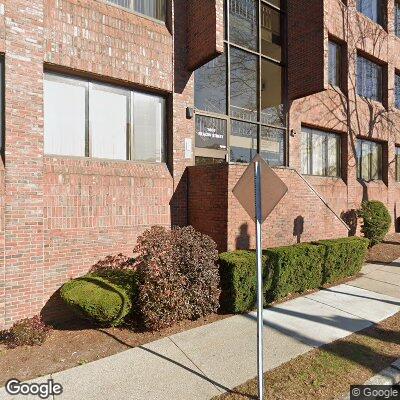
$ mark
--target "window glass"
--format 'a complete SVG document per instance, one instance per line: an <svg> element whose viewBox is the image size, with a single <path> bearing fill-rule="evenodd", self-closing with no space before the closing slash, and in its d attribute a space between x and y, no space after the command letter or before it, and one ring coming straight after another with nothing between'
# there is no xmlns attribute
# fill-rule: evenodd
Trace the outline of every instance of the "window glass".
<svg viewBox="0 0 400 400"><path fill-rule="evenodd" d="M400 36L400 1L398 0L396 0L395 3L395 33L399 38Z"/></svg>
<svg viewBox="0 0 400 400"><path fill-rule="evenodd" d="M133 95L133 135L132 158L136 160L159 162L164 161L165 113L165 100L158 96L136 92Z"/></svg>
<svg viewBox="0 0 400 400"><path fill-rule="evenodd" d="M166 11L166 0L106 0L109 2L120 6L130 10L135 11L153 18L158 20L165 21Z"/></svg>
<svg viewBox="0 0 400 400"><path fill-rule="evenodd" d="M236 44L251 50L258 50L258 0L229 0L229 16L230 28L229 26L230 41Z"/></svg>
<svg viewBox="0 0 400 400"><path fill-rule="evenodd" d="M261 2L261 52L265 55L274 59L280 62L282 58L281 37L281 29L280 12L273 8Z"/></svg>
<svg viewBox="0 0 400 400"><path fill-rule="evenodd" d="M400 182L400 147L396 146L396 151L395 149L396 155L396 181L399 182Z"/></svg>
<svg viewBox="0 0 400 400"><path fill-rule="evenodd" d="M337 135L331 135L327 134L327 168L326 175L331 177L340 176L340 137Z"/></svg>
<svg viewBox="0 0 400 400"><path fill-rule="evenodd" d="M258 127L257 125L240 121L232 120L231 123L231 131L230 144L231 148L230 157L231 162L242 163L249 163L257 152L257 137Z"/></svg>
<svg viewBox="0 0 400 400"><path fill-rule="evenodd" d="M400 109L400 75L396 74L395 75L395 106Z"/></svg>
<svg viewBox="0 0 400 400"><path fill-rule="evenodd" d="M129 118L128 114L129 100L129 92L112 88L106 85L92 84L89 97L90 145L91 157L126 160L127 158L127 133Z"/></svg>
<svg viewBox="0 0 400 400"><path fill-rule="evenodd" d="M382 67L379 65L361 56L358 56L357 61L357 94L363 97L382 102Z"/></svg>
<svg viewBox="0 0 400 400"><path fill-rule="evenodd" d="M340 161L341 157L340 140L340 135L333 133L302 127L301 150L302 174L312 175L334 177L340 176Z"/></svg>
<svg viewBox="0 0 400 400"><path fill-rule="evenodd" d="M86 115L86 84L79 81L45 75L44 86L44 152L47 154L77 156L85 156Z"/></svg>
<svg viewBox="0 0 400 400"><path fill-rule="evenodd" d="M274 128L263 126L261 128L261 138L260 151L263 158L272 166L280 166L284 165L285 161L285 131L281 129Z"/></svg>
<svg viewBox="0 0 400 400"><path fill-rule="evenodd" d="M372 141L357 139L357 168L358 178L366 181L377 180L382 179L382 146L380 143L370 142Z"/></svg>
<svg viewBox="0 0 400 400"><path fill-rule="evenodd" d="M165 98L156 95L141 93L112 85L96 83L45 73L44 94L44 150L46 154L70 155L123 160L132 159L140 161L164 162L165 132Z"/></svg>
<svg viewBox="0 0 400 400"><path fill-rule="evenodd" d="M309 175L311 175L311 168L310 164L311 158L310 133L307 129L303 128L303 131L301 135L301 162L302 174Z"/></svg>
<svg viewBox="0 0 400 400"><path fill-rule="evenodd" d="M334 86L340 87L341 73L341 46L333 41L329 41L329 83Z"/></svg>
<svg viewBox="0 0 400 400"><path fill-rule="evenodd" d="M196 147L201 148L205 148L219 150L225 150L227 146L227 129L226 120L198 115L196 115L196 130L195 143Z"/></svg>
<svg viewBox="0 0 400 400"><path fill-rule="evenodd" d="M258 87L257 81L258 57L254 55L232 47L230 52L231 56L231 116L253 121L257 121L257 107L258 103L257 99Z"/></svg>
<svg viewBox="0 0 400 400"><path fill-rule="evenodd" d="M227 103L226 86L227 73L226 56L227 55L223 54L195 71L195 108L205 111L222 114L226 114Z"/></svg>
<svg viewBox="0 0 400 400"><path fill-rule="evenodd" d="M384 0L357 0L357 10L378 24L383 25L384 21Z"/></svg>
<svg viewBox="0 0 400 400"><path fill-rule="evenodd" d="M283 77L283 70L281 66L272 62L266 60L262 60L261 75L261 122L266 124L273 125L284 126L286 125L284 108L282 99Z"/></svg>

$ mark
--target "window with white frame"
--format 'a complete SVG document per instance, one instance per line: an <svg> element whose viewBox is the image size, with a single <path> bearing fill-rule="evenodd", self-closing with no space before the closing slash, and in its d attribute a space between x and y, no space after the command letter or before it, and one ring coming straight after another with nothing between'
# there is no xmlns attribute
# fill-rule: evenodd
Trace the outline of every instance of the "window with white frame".
<svg viewBox="0 0 400 400"><path fill-rule="evenodd" d="M165 99L159 96L133 91L122 87L48 73L46 73L44 84L44 150L45 154L88 157L122 160L132 160L154 162L163 162L165 149Z"/></svg>
<svg viewBox="0 0 400 400"><path fill-rule="evenodd" d="M382 144L375 142L361 139L357 139L356 147L357 163L357 178L365 181L382 180Z"/></svg>
<svg viewBox="0 0 400 400"><path fill-rule="evenodd" d="M302 127L301 146L302 174L311 175L333 177L340 177L341 153L341 140L340 135L333 133L305 127Z"/></svg>

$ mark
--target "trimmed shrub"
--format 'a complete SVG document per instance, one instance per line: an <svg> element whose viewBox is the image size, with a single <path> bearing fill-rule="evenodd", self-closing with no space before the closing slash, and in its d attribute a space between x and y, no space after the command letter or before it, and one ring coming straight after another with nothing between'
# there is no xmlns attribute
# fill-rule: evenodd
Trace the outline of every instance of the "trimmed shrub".
<svg viewBox="0 0 400 400"><path fill-rule="evenodd" d="M296 245L270 249L264 251L267 257L268 271L269 277L267 281L266 294L266 301L270 302L279 300L291 294L304 292L304 291L316 288L321 285L323 274L324 257L325 253L324 247L306 243Z"/></svg>
<svg viewBox="0 0 400 400"><path fill-rule="evenodd" d="M389 212L386 207L382 202L378 201L367 201L362 203L362 206L358 213L359 217L363 218L362 232L366 238L370 240L370 245L371 247L383 241L389 230L391 225L392 220Z"/></svg>
<svg viewBox="0 0 400 400"><path fill-rule="evenodd" d="M162 227L152 227L139 238L135 251L138 255L138 267L139 291L138 299L140 315L147 329L158 330L172 325L184 319L195 319L217 311L219 304L219 278L217 262L218 254L216 244L211 238L196 231L192 227L178 228L169 231Z"/></svg>
<svg viewBox="0 0 400 400"><path fill-rule="evenodd" d="M284 298L291 294L304 292L312 289L316 289L327 283L332 283L340 279L352 276L359 272L365 259L368 241L361 238L343 238L345 239L330 240L269 249L263 252L264 296L267 303L276 301ZM221 307L228 312L241 313L254 309L256 300L256 253L251 251L237 251L221 254L219 258L222 291L221 296Z"/></svg>
<svg viewBox="0 0 400 400"><path fill-rule="evenodd" d="M121 324L126 316L131 310L132 306L130 292L131 285L126 286L128 290L117 284L112 283L110 277L103 277L90 274L83 277L75 279L63 285L60 292L62 300L76 313L80 316L100 324L110 326L117 326ZM126 280L131 281L134 279L129 274L125 277L115 276L111 279L120 283Z"/></svg>
<svg viewBox="0 0 400 400"><path fill-rule="evenodd" d="M24 319L15 323L10 329L0 332L0 341L6 344L7 347L12 348L24 345L33 346L39 346L43 344L49 335L51 328L45 325L40 316L35 316L31 318Z"/></svg>
<svg viewBox="0 0 400 400"><path fill-rule="evenodd" d="M325 256L323 272L323 284L330 284L342 279L356 275L360 272L366 257L369 241L364 238L351 237L335 240L322 240L315 243L325 247Z"/></svg>
<svg viewBox="0 0 400 400"><path fill-rule="evenodd" d="M249 251L237 251L220 254L219 260L221 283L221 295L220 299L221 307L224 311L231 313L241 313L253 309L256 302L256 256L255 252ZM267 277L267 259L264 255L263 258L264 277ZM264 281L264 287L266 286Z"/></svg>

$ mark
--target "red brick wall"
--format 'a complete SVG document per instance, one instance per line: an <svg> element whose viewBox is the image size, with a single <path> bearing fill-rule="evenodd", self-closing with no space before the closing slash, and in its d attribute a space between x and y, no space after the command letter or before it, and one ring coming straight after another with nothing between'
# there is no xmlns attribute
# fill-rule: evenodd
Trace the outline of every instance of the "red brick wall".
<svg viewBox="0 0 400 400"><path fill-rule="evenodd" d="M43 70L43 23L44 15L43 0L14 0L6 2L5 73L6 78L5 102L7 121L6 125L5 156L6 163L5 176L5 272L6 294L5 324L9 324L19 319L39 311L42 307L44 286L43 275L44 252L43 245Z"/></svg>
<svg viewBox="0 0 400 400"><path fill-rule="evenodd" d="M98 0L45 0L45 62L114 78L141 85L172 91L172 36L165 25L142 17L130 12Z"/></svg>
<svg viewBox="0 0 400 400"><path fill-rule="evenodd" d="M287 2L288 66L288 81L289 97L291 100L322 91L325 88L326 82L324 65L325 61L325 48L324 5L324 1L318 0L298 0Z"/></svg>
<svg viewBox="0 0 400 400"><path fill-rule="evenodd" d="M83 274L99 259L109 254L123 253L130 256L136 243L137 236L152 225L170 226L170 215L169 204L173 191L172 178L165 165L146 165L127 162L119 162L46 157L44 167L44 262L45 299L49 298L65 281ZM54 309L49 312L56 314L58 310ZM50 317L48 311L46 317Z"/></svg>
<svg viewBox="0 0 400 400"><path fill-rule="evenodd" d="M188 173L188 195L189 199L188 204L189 209L188 224L193 226L201 232L210 236L216 241L219 249L225 250L227 243L228 215L228 175L229 169L224 165L213 165L209 166L198 166L189 168Z"/></svg>
<svg viewBox="0 0 400 400"><path fill-rule="evenodd" d="M290 166L300 170L301 166L300 153L301 125L310 125L320 129L331 130L341 134L344 145L342 161L342 179L333 180L329 178L307 178L326 198L331 205L339 212L344 212L358 208L363 200L373 199L383 201L388 207L394 218L398 192L399 183L395 182L395 145L400 143L399 131L397 127L400 120L400 112L394 105L394 71L400 67L399 47L400 39L394 35L394 24L393 1L388 1L388 26L386 30L356 11L356 0L349 0L347 8L341 0L324 0L324 6L324 47L326 52L328 37L333 37L342 41L344 62L344 81L341 89L332 87L328 85L324 91L293 101L291 105L289 126L293 133L290 139ZM358 137L382 142L384 146L383 179L378 182L358 182L356 174L355 143ZM357 56L360 52L383 66L385 73L383 90L384 94L383 104L361 98L357 95L356 80L356 70ZM299 55L299 64L303 65L305 74L311 79L316 76L318 81L321 71L321 66L316 72L314 60L307 62L308 53L304 52L304 59ZM292 83L296 78L297 71L295 66ZM327 64L323 69L327 75ZM299 2L291 2L296 7ZM307 18L309 13L303 13ZM302 76L300 72L299 81Z"/></svg>
<svg viewBox="0 0 400 400"><path fill-rule="evenodd" d="M201 1L192 1L188 3L188 10L187 14L188 22L188 69L194 70L219 55L224 51L224 17L223 0L205 0Z"/></svg>
<svg viewBox="0 0 400 400"><path fill-rule="evenodd" d="M246 166L232 165L225 165L202 167L192 167L189 172L189 203L190 207L189 218L189 223L197 229L211 236L217 243L220 251L255 248L255 227L253 222L233 195L232 190L245 170ZM343 237L348 236L348 229L340 219L321 199L295 170L283 168L274 170L289 188L288 192L264 223L263 228L263 247L272 247L316 240Z"/></svg>
<svg viewBox="0 0 400 400"><path fill-rule="evenodd" d="M174 143L175 152L170 148L169 165L153 165L62 157L52 158L43 156L43 64L61 71L73 70L77 74L94 76L106 81L122 82L138 88L174 92L173 67L181 78L180 67L187 76L179 93L180 109L176 119L182 121L174 128L181 139L193 134L190 123L184 134L186 104L191 105L193 87L189 81L191 74L186 71L186 59L180 64L173 64L174 55L171 28L97 0L18 0L6 2L4 11L0 1L0 51L5 51L6 79L6 127L5 168L0 181L0 249L5 249L5 262L0 265L0 327L8 326L18 319L38 313L44 306L46 317L54 316L59 311L47 301L59 287L70 278L85 273L94 262L109 254L121 252L131 254L138 235L153 224L171 226L170 205L174 190L173 170L178 183L186 165L181 140Z"/></svg>

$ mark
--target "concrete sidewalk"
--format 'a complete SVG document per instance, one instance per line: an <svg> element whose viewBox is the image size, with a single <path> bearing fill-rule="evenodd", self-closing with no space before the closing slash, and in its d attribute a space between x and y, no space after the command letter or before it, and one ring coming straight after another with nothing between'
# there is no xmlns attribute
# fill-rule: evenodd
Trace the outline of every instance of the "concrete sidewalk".
<svg viewBox="0 0 400 400"><path fill-rule="evenodd" d="M209 399L256 376L256 314L236 316L171 336L143 346L97 361L35 380L42 383L50 377L63 385L64 393L56 398L64 400L84 399L89 400L113 399L152 400ZM314 348L341 338L385 319L400 311L400 260L389 265L366 265L363 270L364 276L351 282L286 302L264 311L265 329L265 361L267 369L272 369ZM0 391L0 399L29 399L29 397L10 397L2 387Z"/></svg>

